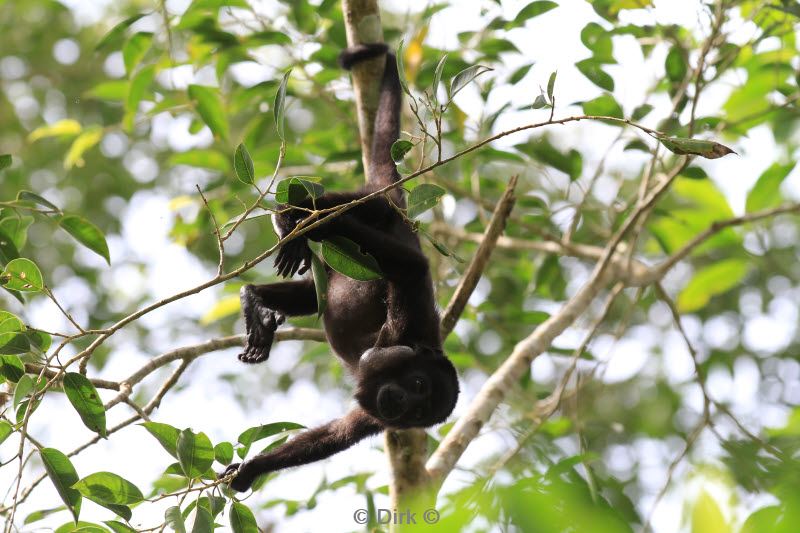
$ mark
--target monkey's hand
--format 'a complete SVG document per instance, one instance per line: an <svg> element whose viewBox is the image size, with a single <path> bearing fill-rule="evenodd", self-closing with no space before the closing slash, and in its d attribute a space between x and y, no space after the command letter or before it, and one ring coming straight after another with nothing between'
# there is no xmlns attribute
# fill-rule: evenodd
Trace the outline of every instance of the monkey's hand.
<svg viewBox="0 0 800 533"><path fill-rule="evenodd" d="M275 332L278 326L284 322L285 317L280 313L264 306L252 292L253 288L249 285L245 285L240 292L240 297L246 330L246 341L244 350L238 357L240 361L253 364L262 362L268 359Z"/></svg>
<svg viewBox="0 0 800 533"><path fill-rule="evenodd" d="M278 275L284 278L291 277L296 273L303 274L308 271L311 265L311 251L308 246L307 240L304 235L295 238L281 246L274 262L275 267Z"/></svg>
<svg viewBox="0 0 800 533"><path fill-rule="evenodd" d="M241 469L242 463L236 463L228 466L224 472L217 477L221 478L225 478L235 473L235 477L228 483L230 488L238 492L243 492L249 489L256 477L247 473L247 469Z"/></svg>

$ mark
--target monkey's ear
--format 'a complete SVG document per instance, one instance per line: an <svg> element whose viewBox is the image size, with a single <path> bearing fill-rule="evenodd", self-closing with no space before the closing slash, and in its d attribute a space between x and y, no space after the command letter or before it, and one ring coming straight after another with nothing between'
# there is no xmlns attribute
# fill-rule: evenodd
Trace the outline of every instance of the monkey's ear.
<svg viewBox="0 0 800 533"><path fill-rule="evenodd" d="M375 347L368 350L362 355L359 361L359 372L362 376L367 375L376 375L392 368L403 367L405 366L416 357L416 353L411 347L403 345L383 347Z"/></svg>

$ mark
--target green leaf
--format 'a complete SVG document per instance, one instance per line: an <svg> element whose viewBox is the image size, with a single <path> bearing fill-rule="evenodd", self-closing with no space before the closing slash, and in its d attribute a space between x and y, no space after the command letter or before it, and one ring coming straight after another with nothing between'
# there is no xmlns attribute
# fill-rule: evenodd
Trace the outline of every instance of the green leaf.
<svg viewBox="0 0 800 533"><path fill-rule="evenodd" d="M582 107L585 114L595 116L608 116L618 118L623 118L623 110L611 94L604 94L590 101L583 102ZM622 123L610 121L603 122L621 127Z"/></svg>
<svg viewBox="0 0 800 533"><path fill-rule="evenodd" d="M59 208L41 196L35 193L25 190L21 190L17 195L17 201L29 201L38 204L51 210L56 212L60 212Z"/></svg>
<svg viewBox="0 0 800 533"><path fill-rule="evenodd" d="M47 517L51 515L62 511L67 509L67 507L63 505L57 507L48 509L39 510L32 512L25 517L23 524L26 525L34 523Z"/></svg>
<svg viewBox="0 0 800 533"><path fill-rule="evenodd" d="M138 32L131 36L125 44L122 51L126 71L129 76L150 48L153 40L153 34L146 32Z"/></svg>
<svg viewBox="0 0 800 533"><path fill-rule="evenodd" d="M292 422L277 422L266 424L249 428L240 434L236 440L243 445L247 451L250 447L254 442L291 430L304 429L306 426Z"/></svg>
<svg viewBox="0 0 800 533"><path fill-rule="evenodd" d="M611 37L611 33L598 23L594 22L590 22L581 30L581 41L588 49L592 51L593 57L597 60L604 63L614 63L613 50L613 43Z"/></svg>
<svg viewBox="0 0 800 533"><path fill-rule="evenodd" d="M768 169L761 174L754 186L748 193L746 203L746 211L751 212L774 207L780 205L781 201L780 187L782 183L789 174L795 168L796 162L792 162L785 165L777 163L772 164Z"/></svg>
<svg viewBox="0 0 800 533"><path fill-rule="evenodd" d="M398 75L401 86L403 90L409 97L413 98L408 88L407 84L403 58L404 58L403 47L405 41L401 40L398 45L395 53Z"/></svg>
<svg viewBox="0 0 800 533"><path fill-rule="evenodd" d="M177 442L180 432L178 429L168 424L156 422L145 422L140 425L146 429L152 436L156 438L163 448L173 457L177 459Z"/></svg>
<svg viewBox="0 0 800 533"><path fill-rule="evenodd" d="M14 245L17 249L21 249L25 244L27 240L27 233L28 229L35 219L31 216L21 216L17 214L15 215L0 219L0 233L10 237Z"/></svg>
<svg viewBox="0 0 800 533"><path fill-rule="evenodd" d="M284 74L276 93L273 107L276 130L281 140L285 140L284 133L285 111L285 99L288 80L291 73L291 69Z"/></svg>
<svg viewBox="0 0 800 533"><path fill-rule="evenodd" d="M613 92L615 86L613 78L602 69L602 65L596 58L590 58L581 61L575 64L579 71L593 83L606 91Z"/></svg>
<svg viewBox="0 0 800 533"><path fill-rule="evenodd" d="M757 533L772 532L777 533L783 531L779 528L783 519L783 511L780 506L774 505L761 508L753 512L745 521L739 533Z"/></svg>
<svg viewBox="0 0 800 533"><path fill-rule="evenodd" d="M243 45L247 48L258 46L271 45L289 45L293 43L290 37L283 33L278 31L261 31L248 35L244 40Z"/></svg>
<svg viewBox="0 0 800 533"><path fill-rule="evenodd" d="M19 357L15 355L0 355L0 374L8 381L15 383L19 381L25 373L24 366Z"/></svg>
<svg viewBox="0 0 800 533"><path fill-rule="evenodd" d="M318 253L321 254L321 245L318 243L313 243L320 246L319 251L312 253L311 261L312 263L312 274L314 282L318 309L317 317L321 317L327 306L328 275L323 262L318 256Z"/></svg>
<svg viewBox="0 0 800 533"><path fill-rule="evenodd" d="M71 145L64 159L64 168L68 170L76 166L83 167L85 163L83 159L83 155L100 141L103 136L103 128L95 126L86 130L77 137Z"/></svg>
<svg viewBox="0 0 800 533"><path fill-rule="evenodd" d="M338 272L355 280L364 281L376 280L382 278L382 273L376 260L371 256L362 252L356 243L344 237L338 236L322 241L322 254L325 261L329 266Z"/></svg>
<svg viewBox="0 0 800 533"><path fill-rule="evenodd" d="M113 521L109 520L103 522L115 533L137 533L137 531L129 526L121 522L117 521ZM130 521L130 518L126 519Z"/></svg>
<svg viewBox="0 0 800 533"><path fill-rule="evenodd" d="M716 159L735 152L731 149L719 143L712 141L695 139L672 137L658 137L658 140L669 150L674 153L681 155L697 155L709 159Z"/></svg>
<svg viewBox="0 0 800 533"><path fill-rule="evenodd" d="M101 49L119 40L127 28L140 19L146 16L146 12L129 17L116 25L102 38L95 48L96 51Z"/></svg>
<svg viewBox="0 0 800 533"><path fill-rule="evenodd" d="M520 25L529 19L540 15L558 7L556 2L544 0L539 0L530 3L521 9L519 13L515 16L514 22L517 26Z"/></svg>
<svg viewBox="0 0 800 533"><path fill-rule="evenodd" d="M440 83L442 71L447 58L447 54L442 56L434 71L433 81L431 87L431 93L434 103L434 104L438 103L438 87Z"/></svg>
<svg viewBox="0 0 800 533"><path fill-rule="evenodd" d="M674 45L669 51L665 61L665 68L667 76L672 82L681 82L685 77L688 71L688 68L684 54L680 48Z"/></svg>
<svg viewBox="0 0 800 533"><path fill-rule="evenodd" d="M32 131L28 136L28 142L32 143L38 140L45 138L57 136L61 137L66 136L73 136L79 134L83 128L78 121L71 119L62 119L52 124L39 127Z"/></svg>
<svg viewBox="0 0 800 533"><path fill-rule="evenodd" d="M10 167L12 163L12 156L8 154L4 154L0 155L0 170L3 170Z"/></svg>
<svg viewBox="0 0 800 533"><path fill-rule="evenodd" d="M53 448L41 448L40 453L47 474L57 491L62 500L69 509L76 523L78 522L82 501L81 494L72 487L79 480L76 470L67 456L58 450Z"/></svg>
<svg viewBox="0 0 800 533"><path fill-rule="evenodd" d="M12 425L8 422L4 420L0 420L0 445L12 434L14 430Z"/></svg>
<svg viewBox="0 0 800 533"><path fill-rule="evenodd" d="M233 502L230 507L229 511L230 523L233 533L260 533L254 516L251 510L244 504L237 502Z"/></svg>
<svg viewBox="0 0 800 533"><path fill-rule="evenodd" d="M229 136L228 126L218 88L191 84L188 89L188 94L195 104L198 113L214 135L226 141Z"/></svg>
<svg viewBox="0 0 800 533"><path fill-rule="evenodd" d="M13 238L0 228L0 266L4 265L20 256L18 247L15 243Z"/></svg>
<svg viewBox="0 0 800 533"><path fill-rule="evenodd" d="M124 79L122 80L113 80L99 83L83 94L88 98L92 98L102 100L125 102L129 89L129 81Z"/></svg>
<svg viewBox="0 0 800 533"><path fill-rule="evenodd" d="M148 65L137 72L132 78L128 90L125 106L125 115L123 119L123 125L126 131L132 131L134 124L134 120L140 103L144 97L146 91L150 86L154 79L156 71L156 65Z"/></svg>
<svg viewBox="0 0 800 533"><path fill-rule="evenodd" d="M533 65L534 64L530 64L521 67L517 69L513 72L509 78L509 83L513 85L517 83L523 79L529 72Z"/></svg>
<svg viewBox="0 0 800 533"><path fill-rule="evenodd" d="M128 505L138 503L144 499L142 492L135 485L118 475L110 472L96 472L82 479L73 485L81 494L91 500L101 504Z"/></svg>
<svg viewBox="0 0 800 533"><path fill-rule="evenodd" d="M643 104L635 108L632 114L632 120L636 121L641 119L648 115L654 108L651 104Z"/></svg>
<svg viewBox="0 0 800 533"><path fill-rule="evenodd" d="M550 143L549 138L545 136L520 145L515 145L515 148L527 154L541 162L565 173L574 181L580 177L582 173L582 156L577 150L573 149L565 153L563 153Z"/></svg>
<svg viewBox="0 0 800 533"><path fill-rule="evenodd" d="M7 289L12 290L34 292L42 291L44 288L44 283L42 275L36 264L29 260L24 258L18 258L9 262L0 276L0 285Z"/></svg>
<svg viewBox="0 0 800 533"><path fill-rule="evenodd" d="M75 372L65 373L63 380L64 386L64 390L70 402L77 411L86 427L104 437L107 435L105 409L101 400L95 387L84 375Z"/></svg>
<svg viewBox="0 0 800 533"><path fill-rule="evenodd" d="M34 390L34 378L27 374L20 378L14 390L13 404L15 408L18 407L23 400L27 400L28 395Z"/></svg>
<svg viewBox="0 0 800 533"><path fill-rule="evenodd" d="M324 192L324 187L310 179L319 179L312 177L306 177L304 178L296 177L285 179L278 183L275 196L276 201L281 204L298 205L306 198L310 196L313 200L319 198Z"/></svg>
<svg viewBox="0 0 800 533"><path fill-rule="evenodd" d="M697 271L691 280L678 296L677 303L678 309L682 312L692 312L701 309L709 302L712 297L723 293L739 285L742 280L748 272L748 264L745 260L737 259L727 259L716 263Z"/></svg>
<svg viewBox="0 0 800 533"><path fill-rule="evenodd" d="M228 442L224 442L217 444L214 448L214 456L216 461L222 464L227 466L232 462L233 454L233 445Z"/></svg>
<svg viewBox="0 0 800 533"><path fill-rule="evenodd" d="M79 242L105 259L108 264L110 264L110 259L108 247L105 237L102 231L89 221L77 215L65 215L59 220L59 224L62 228Z"/></svg>
<svg viewBox="0 0 800 533"><path fill-rule="evenodd" d="M173 506L166 509L165 514L165 523L177 533L186 533L184 519L180 509L178 506Z"/></svg>
<svg viewBox="0 0 800 533"><path fill-rule="evenodd" d="M550 105L546 98L543 94L539 94L531 105L530 107L533 109L540 109L545 107L549 107Z"/></svg>
<svg viewBox="0 0 800 533"><path fill-rule="evenodd" d="M691 529L692 533L730 533L732 530L726 521L719 507L716 502L706 491L702 491L694 505L691 518Z"/></svg>
<svg viewBox="0 0 800 533"><path fill-rule="evenodd" d="M410 141L401 139L397 139L392 145L390 151L391 156L395 164L400 164L404 159L406 155L414 146Z"/></svg>
<svg viewBox="0 0 800 533"><path fill-rule="evenodd" d="M132 517L132 512L129 506L124 505L105 503L99 502L95 502L97 504L110 510L120 517L127 521L129 521Z"/></svg>
<svg viewBox="0 0 800 533"><path fill-rule="evenodd" d="M554 93L554 89L557 76L557 71L555 71L550 75L547 87L547 94L550 102L553 102Z"/></svg>
<svg viewBox="0 0 800 533"><path fill-rule="evenodd" d="M474 65L469 67L468 67L460 72L452 79L448 95L451 100L460 90L461 90L477 77L482 74L493 70L492 68L481 65Z"/></svg>
<svg viewBox="0 0 800 533"><path fill-rule="evenodd" d="M408 197L408 201L407 216L412 219L435 206L446 192L444 188L434 184L423 183L414 188L410 193Z"/></svg>
<svg viewBox="0 0 800 533"><path fill-rule="evenodd" d="M216 170L222 172L228 172L231 168L229 158L216 150L206 149L198 149L174 154L168 160L169 165L185 165Z"/></svg>
<svg viewBox="0 0 800 533"><path fill-rule="evenodd" d="M197 505L192 510L187 518L187 526L190 533L213 533L214 529L214 521L210 511L203 506Z"/></svg>
<svg viewBox="0 0 800 533"><path fill-rule="evenodd" d="M254 166L252 159L244 143L237 145L234 158L234 167L238 179L244 183L252 185L255 181Z"/></svg>
<svg viewBox="0 0 800 533"><path fill-rule="evenodd" d="M107 529L97 524L81 521L80 520L77 524L72 522L67 523L57 528L54 533L108 533Z"/></svg>
<svg viewBox="0 0 800 533"><path fill-rule="evenodd" d="M177 456L182 469L188 478L197 478L201 476L210 468L213 463L214 457L214 450L211 442L207 436L203 433L194 434L190 429L186 429L179 434L177 441Z"/></svg>
<svg viewBox="0 0 800 533"><path fill-rule="evenodd" d="M0 354L5 355L18 355L27 353L30 349L30 342L27 334L22 325L15 316L14 318L4 319L0 318Z"/></svg>

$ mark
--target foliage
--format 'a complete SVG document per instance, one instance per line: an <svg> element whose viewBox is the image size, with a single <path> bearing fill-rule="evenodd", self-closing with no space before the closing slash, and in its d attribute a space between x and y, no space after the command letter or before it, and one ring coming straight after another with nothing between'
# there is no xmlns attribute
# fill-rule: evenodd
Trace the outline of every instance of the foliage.
<svg viewBox="0 0 800 533"><path fill-rule="evenodd" d="M520 175L516 205L479 287L444 346L463 376L465 403L527 337L579 292L607 244L637 213L618 250L642 268L672 262L667 276L601 295L507 393L506 405L490 427L513 439L461 468L472 476L438 498L441 531L516 529L524 531L631 531L666 515L650 512L665 495L690 531L795 531L800 525L797 471L800 446L798 294L800 284L797 203L798 49L795 30L800 11L790 1L722 0L695 3L697 28L661 22L650 0L595 0L574 43L583 53L570 64L554 64L547 49L528 49L528 34L572 18L565 1L499 2L485 0L478 29L457 32L458 46L444 51L428 28L463 9L455 2L430 4L421 12L383 14L384 36L396 47L406 100L403 134L391 149L407 191L406 220L423 236L441 307L446 306L476 248L476 241L511 175ZM236 343L161 358L178 345L241 332L236 294L242 283L272 281L268 259L278 243L268 218L279 206L358 186L363 179L356 114L336 58L347 39L340 1L280 1L269 14L247 0L194 0L180 13L168 2L113 2L92 20L54 0L0 3L0 366L2 481L12 486L0 509L13 526L46 524L60 531L128 531L165 526L175 531L254 531L269 518L313 511L321 494L334 493L355 510L354 490L374 509L386 496L369 470L318 483L301 502L270 490L275 474L257 481L258 496L242 501L216 479L215 471L281 443L303 426L274 410L260 413L249 430L202 418L200 428L155 411L190 387L211 391L211 384L182 378L187 367L204 365L204 354ZM341 370L324 347L306 343L297 365L281 372L232 370L223 376L245 412L261 405L262 391L286 391L299 376L312 377L321 392L341 389ZM322 313L326 296L325 265L360 280L381 278L380 267L353 242L336 236L314 247L312 270ZM158 451L160 477L141 481L136 460L115 458L113 468L88 468L111 440ZM652 76L644 91L629 88L632 54ZM434 446L453 428L449 423L428 432ZM635 353L643 359L618 376L619 362ZM291 319L295 327L319 327L319 316ZM121 376L131 352L143 373ZM37 495L42 485L54 489L45 505ZM742 382L760 394L737 398ZM699 467L692 476L672 463ZM217 423L238 440L220 438Z"/></svg>

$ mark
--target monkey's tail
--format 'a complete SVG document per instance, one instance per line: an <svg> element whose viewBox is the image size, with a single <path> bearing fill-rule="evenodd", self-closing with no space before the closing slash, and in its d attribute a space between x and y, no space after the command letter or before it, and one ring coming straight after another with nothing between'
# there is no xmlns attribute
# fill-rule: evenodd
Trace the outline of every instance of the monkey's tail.
<svg viewBox="0 0 800 533"><path fill-rule="evenodd" d="M402 93L395 55L389 52L388 46L383 43L375 43L355 46L347 49L341 53L339 60L341 67L350 70L354 64L386 53L386 61L380 91L378 107L375 118L370 165L368 173L370 184L379 187L384 187L398 180L400 176L391 155L391 148L394 142L399 138L400 130L400 115L402 99Z"/></svg>

